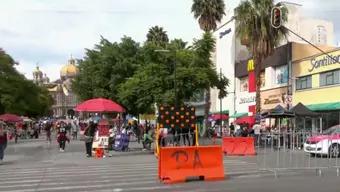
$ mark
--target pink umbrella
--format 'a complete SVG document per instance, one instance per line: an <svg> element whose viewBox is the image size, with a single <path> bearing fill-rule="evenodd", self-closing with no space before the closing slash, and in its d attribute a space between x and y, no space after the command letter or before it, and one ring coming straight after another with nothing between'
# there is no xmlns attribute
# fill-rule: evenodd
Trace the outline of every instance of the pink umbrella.
<svg viewBox="0 0 340 192"><path fill-rule="evenodd" d="M9 122L13 123L22 121L22 118L14 114L10 114L9 113L1 115L0 116L0 120L7 122Z"/></svg>
<svg viewBox="0 0 340 192"><path fill-rule="evenodd" d="M124 112L125 110L123 107L116 103L108 99L102 98L94 98L96 99L91 99L77 105L75 109L76 111L85 112Z"/></svg>

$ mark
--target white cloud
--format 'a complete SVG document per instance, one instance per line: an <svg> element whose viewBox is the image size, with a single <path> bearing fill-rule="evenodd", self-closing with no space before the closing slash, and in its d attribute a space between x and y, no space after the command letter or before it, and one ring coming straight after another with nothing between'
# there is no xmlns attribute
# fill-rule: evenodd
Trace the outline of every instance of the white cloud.
<svg viewBox="0 0 340 192"><path fill-rule="evenodd" d="M117 41L124 35L130 36L139 42L143 42L150 26L157 25L163 26L171 38L182 38L190 43L193 38L197 38L201 32L191 13L191 1L175 0L103 0L99 1L83 0L43 0L0 0L0 38L1 46L21 64L17 67L20 72L25 73L28 78L32 78L32 73L38 61L40 67L52 79L58 78L60 67L66 63L71 53L78 58L82 58L84 53L84 48L93 48L95 43L100 40L100 34L112 41Z"/></svg>
<svg viewBox="0 0 340 192"><path fill-rule="evenodd" d="M193 38L198 38L202 32L199 28L197 22L192 16L191 9L192 0L101 0L99 1L87 0L0 0L0 38L1 46L17 60L21 63L17 68L29 77L34 69L36 61L52 80L58 78L60 67L67 62L68 58L72 54L79 58L83 57L85 48L92 48L99 40L101 35L112 41L117 41L125 35L130 36L137 41L141 42L145 41L145 36L149 28L154 25L160 25L167 31L170 38L182 38L186 41L191 42ZM338 1L310 0L291 0L289 1L302 4L305 15L317 18L328 19L334 22L336 37L340 41L340 27L338 19L340 16L340 5ZM225 2L234 3L237 1L231 0Z"/></svg>

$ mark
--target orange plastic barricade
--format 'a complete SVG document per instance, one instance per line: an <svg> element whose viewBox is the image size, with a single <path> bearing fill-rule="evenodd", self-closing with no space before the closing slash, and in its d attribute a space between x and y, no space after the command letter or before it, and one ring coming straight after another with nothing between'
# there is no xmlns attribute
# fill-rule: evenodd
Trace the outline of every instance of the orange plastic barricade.
<svg viewBox="0 0 340 192"><path fill-rule="evenodd" d="M194 146L190 147L166 147L160 148L158 162L158 169L159 179L165 183L169 183L184 182L190 178L194 178L202 180L219 180L224 179L223 155L221 146Z"/></svg>
<svg viewBox="0 0 340 192"><path fill-rule="evenodd" d="M225 137L224 136L222 145L223 151L223 153L227 155L254 155L256 154L254 144L254 138L252 137Z"/></svg>

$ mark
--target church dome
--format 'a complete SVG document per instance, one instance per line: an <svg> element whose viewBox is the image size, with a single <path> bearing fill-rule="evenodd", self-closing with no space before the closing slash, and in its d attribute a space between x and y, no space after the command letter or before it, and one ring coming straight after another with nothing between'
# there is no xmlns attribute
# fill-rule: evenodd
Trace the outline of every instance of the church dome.
<svg viewBox="0 0 340 192"><path fill-rule="evenodd" d="M60 74L61 77L71 78L76 76L78 72L78 69L76 65L75 64L75 60L71 58L68 62L68 64L63 66L61 69Z"/></svg>

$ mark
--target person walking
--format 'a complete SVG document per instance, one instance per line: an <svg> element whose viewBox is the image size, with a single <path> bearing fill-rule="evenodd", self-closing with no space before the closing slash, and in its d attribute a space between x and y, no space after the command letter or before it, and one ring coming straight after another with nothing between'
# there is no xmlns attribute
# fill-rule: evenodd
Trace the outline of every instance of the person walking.
<svg viewBox="0 0 340 192"><path fill-rule="evenodd" d="M233 123L231 123L229 127L230 133L229 134L230 136L234 136L235 131L235 127Z"/></svg>
<svg viewBox="0 0 340 192"><path fill-rule="evenodd" d="M0 122L0 164L2 164L4 157L4 152L7 146L7 132L6 132L4 124Z"/></svg>
<svg viewBox="0 0 340 192"><path fill-rule="evenodd" d="M260 122L257 121L253 126L255 140L255 144L257 147L260 143L261 129L261 127Z"/></svg>
<svg viewBox="0 0 340 192"><path fill-rule="evenodd" d="M47 121L45 125L46 137L46 139L50 145L51 143L51 136L52 122Z"/></svg>
<svg viewBox="0 0 340 192"><path fill-rule="evenodd" d="M85 144L87 157L91 157L92 155L92 147L93 139L95 132L96 126L94 122L92 121L90 121L88 126L85 129L84 135L85 137Z"/></svg>
<svg viewBox="0 0 340 192"><path fill-rule="evenodd" d="M71 121L71 125L72 133L73 140L77 140L78 126L75 120L73 121Z"/></svg>
<svg viewBox="0 0 340 192"><path fill-rule="evenodd" d="M65 127L63 127L59 130L61 131L59 132L57 140L59 144L60 152L64 152L66 143L67 140L69 144L70 140L69 139L67 136L67 132Z"/></svg>

